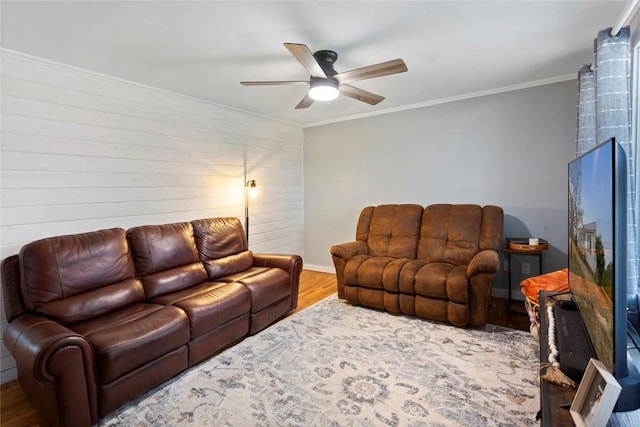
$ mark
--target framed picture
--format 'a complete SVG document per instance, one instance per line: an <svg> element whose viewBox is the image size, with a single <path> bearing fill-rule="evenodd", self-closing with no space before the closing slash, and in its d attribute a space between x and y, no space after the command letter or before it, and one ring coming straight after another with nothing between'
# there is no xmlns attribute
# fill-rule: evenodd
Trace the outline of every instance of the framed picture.
<svg viewBox="0 0 640 427"><path fill-rule="evenodd" d="M606 368L603 363L595 359L591 358L588 364L573 401L570 408L570 412L576 427L593 427L606 425L620 393L621 387L617 381L613 376Z"/></svg>

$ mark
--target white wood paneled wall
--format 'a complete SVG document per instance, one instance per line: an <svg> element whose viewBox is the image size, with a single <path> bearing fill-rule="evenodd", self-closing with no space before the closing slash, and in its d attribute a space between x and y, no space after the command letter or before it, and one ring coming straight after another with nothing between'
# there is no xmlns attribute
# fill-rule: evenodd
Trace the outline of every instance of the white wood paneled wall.
<svg viewBox="0 0 640 427"><path fill-rule="evenodd" d="M303 131L299 126L126 81L23 55L17 52L0 50L2 104L0 166L0 255L2 259L18 252L24 243L45 237L115 227L128 228L136 225L169 223L216 216L244 216L244 179L255 179L263 192L261 205L250 208L250 247L254 252L303 253ZM1 383L16 379L15 362L2 343ZM2 302L2 333L7 324Z"/></svg>

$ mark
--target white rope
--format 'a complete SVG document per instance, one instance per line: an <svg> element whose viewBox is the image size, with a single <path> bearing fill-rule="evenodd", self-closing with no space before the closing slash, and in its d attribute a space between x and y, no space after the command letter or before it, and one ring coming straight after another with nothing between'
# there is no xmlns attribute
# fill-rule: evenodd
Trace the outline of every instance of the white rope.
<svg viewBox="0 0 640 427"><path fill-rule="evenodd" d="M555 319L553 311L553 306L549 305L547 308L547 314L549 326L548 327L548 344L551 351L550 352L548 358L549 363L555 367L559 369L560 365L557 359L558 355L558 351L555 338L556 332L555 323Z"/></svg>

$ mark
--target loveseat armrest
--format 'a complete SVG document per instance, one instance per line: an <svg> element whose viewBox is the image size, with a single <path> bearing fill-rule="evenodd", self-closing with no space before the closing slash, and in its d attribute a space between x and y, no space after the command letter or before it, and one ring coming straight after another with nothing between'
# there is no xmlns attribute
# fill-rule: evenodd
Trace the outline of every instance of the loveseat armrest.
<svg viewBox="0 0 640 427"><path fill-rule="evenodd" d="M483 327L487 321L489 304L492 285L495 275L499 269L499 256L497 251L491 249L487 249L479 252L472 258L467 268L467 275L470 281L469 294L470 318L469 327Z"/></svg>
<svg viewBox="0 0 640 427"><path fill-rule="evenodd" d="M345 285L344 275L344 271L347 261L352 258L359 255L367 255L369 252L369 248L365 241L358 240L334 245L330 248L330 251L336 272L338 298L344 299L346 298L344 289Z"/></svg>
<svg viewBox="0 0 640 427"><path fill-rule="evenodd" d="M334 245L330 248L330 252L332 256L336 256L345 260L350 259L358 255L368 255L368 247L365 241L353 241L340 244Z"/></svg>
<svg viewBox="0 0 640 427"><path fill-rule="evenodd" d="M467 276L471 278L479 274L486 273L491 273L495 274L499 269L499 256L497 251L488 249L479 252L472 258L467 267Z"/></svg>
<svg viewBox="0 0 640 427"><path fill-rule="evenodd" d="M290 277L290 284L291 288L290 297L290 310L294 310L297 306L300 274L303 266L303 261L301 256L297 255L267 254L253 254L253 266L260 267L280 268L288 273Z"/></svg>
<svg viewBox="0 0 640 427"><path fill-rule="evenodd" d="M25 394L42 415L54 426L90 426L98 420L97 385L95 358L93 350L86 338L72 331L60 324L44 317L26 313L12 321L3 334L3 342L16 360L19 382Z"/></svg>

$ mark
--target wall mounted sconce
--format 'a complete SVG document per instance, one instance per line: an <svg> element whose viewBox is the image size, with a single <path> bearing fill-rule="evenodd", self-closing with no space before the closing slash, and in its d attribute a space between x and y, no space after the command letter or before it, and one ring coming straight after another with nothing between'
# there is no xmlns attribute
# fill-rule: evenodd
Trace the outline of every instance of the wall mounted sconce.
<svg viewBox="0 0 640 427"><path fill-rule="evenodd" d="M245 229L247 244L249 240L249 205L250 200L257 198L259 193L257 185L255 180L250 180L246 182L245 191Z"/></svg>

